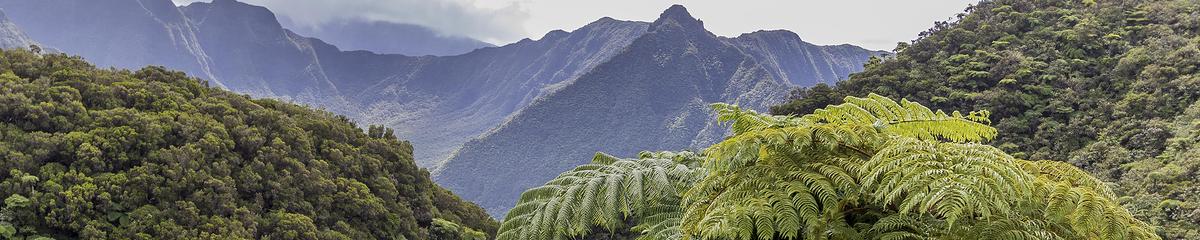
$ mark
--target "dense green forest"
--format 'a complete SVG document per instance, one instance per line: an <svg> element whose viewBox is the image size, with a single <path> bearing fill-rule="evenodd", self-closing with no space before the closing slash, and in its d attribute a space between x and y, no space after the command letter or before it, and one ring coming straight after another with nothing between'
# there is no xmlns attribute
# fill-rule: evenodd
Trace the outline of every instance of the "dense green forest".
<svg viewBox="0 0 1200 240"><path fill-rule="evenodd" d="M431 183L428 172L414 165L411 145L395 138L390 129L372 126L367 133L342 116L269 99L255 99L207 86L202 81L155 66L135 71L98 69L79 58L60 54L41 54L24 50L0 50L0 169L0 198L6 199L0 211L0 239L48 238L63 239L484 239L499 226L480 208Z"/></svg>
<svg viewBox="0 0 1200 240"><path fill-rule="evenodd" d="M1102 239L1159 239L1152 226L1138 220L1120 204L1105 183L1066 163L1054 161L1025 161L983 143L997 136L997 130L987 125L990 112L982 111L967 113L934 111L911 101L896 102L876 94L866 98L845 97L846 103L828 107L800 117L764 115L723 104L716 105L720 120L732 122L733 136L706 149L702 154L683 152L644 153L637 159L620 159L599 153L591 163L566 172L543 186L525 192L517 206L510 211L499 231L498 239L624 238L655 239Z"/></svg>
<svg viewBox="0 0 1200 240"><path fill-rule="evenodd" d="M1001 0L982 2L951 23L940 23L913 43L898 45L896 56L871 63L865 70L832 87L820 86L796 92L796 101L774 108L773 113L798 115L837 102L843 97L874 93L895 98L905 98L943 109L989 109L1000 133L993 145L1020 158L1053 160L1071 163L1112 184L1121 202L1139 218L1160 227L1159 233L1169 239L1200 239L1200 144L1200 35L1200 2L1166 0L1144 1L1097 1Z"/></svg>

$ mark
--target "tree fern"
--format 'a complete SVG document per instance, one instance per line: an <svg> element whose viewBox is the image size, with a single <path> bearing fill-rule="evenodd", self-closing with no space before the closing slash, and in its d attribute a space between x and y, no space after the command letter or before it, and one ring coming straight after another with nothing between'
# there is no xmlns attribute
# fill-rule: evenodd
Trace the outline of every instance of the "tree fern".
<svg viewBox="0 0 1200 240"><path fill-rule="evenodd" d="M720 122L730 122L733 135L705 150L702 157L691 153L646 153L639 159L622 159L600 154L590 163L560 176L543 187L529 190L507 218L500 232L501 239L554 239L582 236L594 225L611 230L632 219L641 239L1130 239L1157 239L1152 227L1134 218L1114 200L1114 194L1101 181L1070 165L1061 162L1020 160L984 143L998 134L990 125L986 110L967 113L934 111L907 100L896 101L873 94L865 98L846 98L844 104L831 106L803 116L770 116L724 104L714 104Z"/></svg>
<svg viewBox="0 0 1200 240"><path fill-rule="evenodd" d="M562 174L542 187L531 189L524 193L516 206L508 214L498 233L498 239L561 239L586 235L594 227L613 229L625 226L626 220L636 219L638 226L631 226L648 239L675 239L681 236L678 228L681 214L679 195L707 172L698 167L700 156L689 152L645 152L637 159L621 159L599 152L590 164L584 165Z"/></svg>

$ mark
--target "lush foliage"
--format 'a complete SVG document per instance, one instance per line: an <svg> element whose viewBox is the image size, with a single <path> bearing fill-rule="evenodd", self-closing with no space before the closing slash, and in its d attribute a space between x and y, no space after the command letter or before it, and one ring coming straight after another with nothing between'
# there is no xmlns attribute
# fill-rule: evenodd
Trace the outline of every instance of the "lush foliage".
<svg viewBox="0 0 1200 240"><path fill-rule="evenodd" d="M1160 234L1170 239L1200 239L1200 159L1196 142L1196 109L1200 93L1200 2L1167 0L1135 1L1102 1L999 0L983 2L969 9L954 22L938 24L915 42L899 44L896 56L868 65L864 71L833 87L821 86L795 92L796 100L773 109L776 114L805 114L814 109L839 102L842 97L876 93L889 97L913 99L937 108L956 109L990 109L1000 133L993 144L1017 157L1055 160L1068 162L1116 185L1114 189L1123 203L1138 217L1161 227Z"/></svg>
<svg viewBox="0 0 1200 240"><path fill-rule="evenodd" d="M0 236L32 236L34 232L59 239L443 239L437 236L465 234L476 236L499 227L478 207L461 200L431 182L426 171L414 166L409 143L397 140L388 128L372 127L365 133L344 117L274 100L254 99L204 85L201 81L156 66L134 71L97 69L79 58L58 54L41 55L22 50L0 51L0 170L0 195L8 199L0 212Z"/></svg>
<svg viewBox="0 0 1200 240"><path fill-rule="evenodd" d="M1158 239L1152 227L1136 219L1116 201L1114 194L1099 180L1068 164L1051 161L1029 161L1017 159L983 142L996 136L998 131L987 125L989 113L985 111L967 113L934 111L909 101L896 102L876 94L866 98L847 97L844 104L828 107L800 117L764 115L723 104L715 104L720 120L732 122L733 136L707 149L702 157L688 153L643 154L640 159L617 159L599 154L592 163L565 173L541 187L527 191L506 219L499 232L499 239L559 239L590 235L593 227L611 230L630 227L642 239L1100 239Z"/></svg>
<svg viewBox="0 0 1200 240"><path fill-rule="evenodd" d="M432 227L430 229L430 239L437 240L487 240L488 236L487 234L455 223L450 221L438 218L434 218Z"/></svg>

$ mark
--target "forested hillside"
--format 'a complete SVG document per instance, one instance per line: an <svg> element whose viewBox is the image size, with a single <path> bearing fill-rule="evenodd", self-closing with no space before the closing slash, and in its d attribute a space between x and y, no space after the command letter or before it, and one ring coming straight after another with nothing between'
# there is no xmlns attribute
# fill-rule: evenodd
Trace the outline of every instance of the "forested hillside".
<svg viewBox="0 0 1200 240"><path fill-rule="evenodd" d="M899 44L896 57L873 62L862 72L831 88L820 86L797 92L795 101L773 109L775 113L800 115L839 101L844 96L855 96L871 92L897 98L901 97L946 109L989 109L1000 134L992 144L1020 158L1064 161L1087 170L1112 185L1122 204L1131 209L1137 217L1159 227L1158 233L1170 239L1200 239L1200 144L1200 35L1200 1L1051 1L998 0L979 3L951 22L938 24L911 44Z"/></svg>
<svg viewBox="0 0 1200 240"><path fill-rule="evenodd" d="M0 50L0 170L0 198L6 199L0 210L0 238L46 236L61 239L479 239L496 230L497 224L478 207L461 199L432 183L426 171L415 166L409 142L397 140L390 129L373 126L365 133L345 117L276 100L252 98L211 87L199 80L157 66L134 71L99 69L79 58L60 54L42 55L23 50Z"/></svg>

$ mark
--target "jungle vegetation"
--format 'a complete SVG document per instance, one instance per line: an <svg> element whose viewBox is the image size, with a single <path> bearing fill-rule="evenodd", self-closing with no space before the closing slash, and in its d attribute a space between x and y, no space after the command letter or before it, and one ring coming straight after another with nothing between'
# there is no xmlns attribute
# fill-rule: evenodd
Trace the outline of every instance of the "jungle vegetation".
<svg viewBox="0 0 1200 240"><path fill-rule="evenodd" d="M77 57L20 50L0 50L0 170L0 198L5 199L0 212L0 239L484 239L499 226L480 208L431 183L428 172L414 165L411 145L394 137L390 129L371 125L366 132L344 117L272 99L256 99L207 86L204 82L161 67L148 67L135 71L97 68Z"/></svg>

